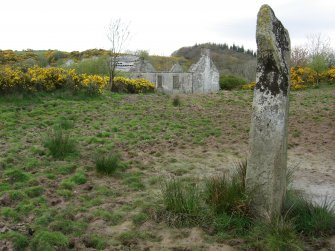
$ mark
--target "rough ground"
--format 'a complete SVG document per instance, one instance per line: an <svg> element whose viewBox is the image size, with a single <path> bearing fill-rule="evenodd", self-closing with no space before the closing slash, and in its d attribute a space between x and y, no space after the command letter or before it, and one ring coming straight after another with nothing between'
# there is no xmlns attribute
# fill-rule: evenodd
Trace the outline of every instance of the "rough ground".
<svg viewBox="0 0 335 251"><path fill-rule="evenodd" d="M35 242L40 231L61 232L68 237L72 250L93 250L101 248L107 250L230 250L244 240L229 240L222 243L209 238L200 228L175 228L147 217L160 201L160 187L165 179L172 176L196 178L200 179L232 170L235 162L247 156L252 93L247 91L233 91L208 95L180 96L181 105L177 107L172 106L172 97L161 95L118 95L86 100L49 96L31 100L0 98L0 203L2 208L0 218L0 235L14 231ZM309 195L314 201L322 203L325 197L335 200L335 87L292 92L289 122L289 166L295 169L293 187ZM73 121L73 127L69 129L70 136L76 140L79 154L60 160L54 160L42 143L53 126L63 121ZM94 160L98 151L107 154L118 151L128 167L122 174L111 177L98 175L95 171ZM13 169L19 169L29 176L20 183L7 173ZM0 239L0 246L12 248L12 241ZM83 177L82 181L73 184L73 177ZM33 187L38 192L32 193ZM332 250L329 246L324 250Z"/></svg>

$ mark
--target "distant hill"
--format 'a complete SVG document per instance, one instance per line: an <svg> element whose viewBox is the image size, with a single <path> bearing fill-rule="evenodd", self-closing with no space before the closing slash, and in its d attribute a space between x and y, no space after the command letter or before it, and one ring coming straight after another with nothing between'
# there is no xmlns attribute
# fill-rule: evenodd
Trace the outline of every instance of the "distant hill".
<svg viewBox="0 0 335 251"><path fill-rule="evenodd" d="M150 55L145 51L139 51L134 53L138 56L149 61L157 71L169 71L174 64L179 63L186 72L192 63L196 63L199 59L201 55L201 48L209 48L211 51L211 56L221 75L234 75L243 78L248 81L255 81L256 59L254 51L246 50L242 47L234 45L207 43L205 44L197 44L193 46L180 48L169 57ZM10 65L22 67L31 67L35 65L43 67L50 66L66 67L74 68L81 73L108 75L107 60L110 51L101 49L91 49L80 52L79 51L67 52L55 50L28 50L22 51L0 50L0 65ZM74 63L69 67L68 62Z"/></svg>
<svg viewBox="0 0 335 251"><path fill-rule="evenodd" d="M211 51L211 56L221 75L233 75L241 77L249 81L254 81L256 72L256 53L251 50L245 50L243 46L237 46L235 45L229 46L226 44L204 43L206 44L197 44L193 46L187 47L183 47L172 53L171 57L184 58L189 60L193 63L197 62L201 55L201 48L209 48Z"/></svg>

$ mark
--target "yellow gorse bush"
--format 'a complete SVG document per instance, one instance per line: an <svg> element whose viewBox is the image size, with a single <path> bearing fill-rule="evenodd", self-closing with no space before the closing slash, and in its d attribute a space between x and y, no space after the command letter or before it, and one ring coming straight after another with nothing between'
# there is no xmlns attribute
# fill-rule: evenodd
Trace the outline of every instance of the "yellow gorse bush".
<svg viewBox="0 0 335 251"><path fill-rule="evenodd" d="M0 68L0 91L1 93L9 91L16 91L22 89L22 90L31 91L32 89L31 85L27 76L27 75L18 69L16 69L12 68L8 66L6 67Z"/></svg>
<svg viewBox="0 0 335 251"><path fill-rule="evenodd" d="M0 94L7 93L11 93L19 91L24 91L33 92L42 90L45 91L52 91L56 89L67 88L73 90L87 89L88 91L96 90L97 94L101 93L108 83L109 78L95 75L78 74L73 70L67 70L60 68L53 67L47 68L36 67L28 68L25 72L17 68L9 67L0 68Z"/></svg>
<svg viewBox="0 0 335 251"><path fill-rule="evenodd" d="M118 92L137 93L142 93L153 92L155 88L155 87L154 83L153 83L148 80L142 78L138 79L131 79L123 77L114 77L114 82L112 87L112 91Z"/></svg>
<svg viewBox="0 0 335 251"><path fill-rule="evenodd" d="M46 91L50 92L57 89L66 88L74 91L83 90L89 95L100 94L107 88L109 81L109 77L97 75L77 74L74 69L69 70L55 67L43 68L36 66L23 70L9 66L0 68L0 94L17 92L20 91L32 92L41 91ZM130 79L122 77L116 77L114 80L113 91L131 93L140 93L153 92L156 85L145 79Z"/></svg>
<svg viewBox="0 0 335 251"><path fill-rule="evenodd" d="M290 70L291 85L291 89L293 90L297 90L304 89L308 87L313 86L316 84L317 80L317 73L312 69L308 67L292 67ZM335 66L327 71L322 73L320 78L328 82L335 83ZM251 82L242 86L242 89L246 90L253 89L255 89L254 88L256 84L255 82Z"/></svg>
<svg viewBox="0 0 335 251"><path fill-rule="evenodd" d="M292 90L296 90L303 89L307 87L315 84L316 82L317 73L312 69L308 67L293 67L290 69L291 79L291 88Z"/></svg>
<svg viewBox="0 0 335 251"><path fill-rule="evenodd" d="M99 93L102 93L103 89L105 89L107 85L109 82L109 77L96 75L91 75L83 74L81 75L83 79L82 81L82 85L86 88L90 88L95 87L97 88Z"/></svg>
<svg viewBox="0 0 335 251"><path fill-rule="evenodd" d="M250 83L242 85L241 89L242 88L244 90L253 90L255 88L256 84L256 82L250 82Z"/></svg>
<svg viewBox="0 0 335 251"><path fill-rule="evenodd" d="M329 82L334 83L335 83L335 66L334 66L326 72L326 77Z"/></svg>

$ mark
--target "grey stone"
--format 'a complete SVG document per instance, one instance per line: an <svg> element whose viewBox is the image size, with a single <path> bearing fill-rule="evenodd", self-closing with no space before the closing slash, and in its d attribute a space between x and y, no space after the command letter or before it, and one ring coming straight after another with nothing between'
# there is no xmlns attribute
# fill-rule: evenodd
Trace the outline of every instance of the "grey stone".
<svg viewBox="0 0 335 251"><path fill-rule="evenodd" d="M290 78L289 73L290 47L290 41L288 32L276 17L272 9L267 5L263 5L258 12L256 37L257 43L257 62L256 85L254 92L253 105L253 112L251 122L248 163L247 167L246 182L246 187L251 195L251 206L259 216L271 219L280 213L285 196L286 190L287 148L287 128L289 101L288 97L289 93L289 84Z"/></svg>
<svg viewBox="0 0 335 251"><path fill-rule="evenodd" d="M132 71L130 70L135 67L133 66L140 61L139 57L138 56L130 55L122 55L117 58L116 69L116 70L121 71L127 72Z"/></svg>
<svg viewBox="0 0 335 251"><path fill-rule="evenodd" d="M120 56L115 69L126 72L129 72L129 77L134 79L137 78L144 78L154 83L157 90L168 94L189 93L209 93L219 91L220 88L219 83L219 72L210 57L210 49L203 49L201 57L197 63L192 65L187 72L184 72L182 68L178 63L174 65L169 72L156 71L154 67L148 61L141 59L137 56L128 55Z"/></svg>
<svg viewBox="0 0 335 251"><path fill-rule="evenodd" d="M173 65L170 71L171 72L178 73L182 73L183 71L183 70L180 64L178 63L177 63Z"/></svg>
<svg viewBox="0 0 335 251"><path fill-rule="evenodd" d="M156 72L155 68L153 67L151 63L150 64L147 60L143 60L141 59L137 61L136 61L132 67L131 67L129 71L131 72L138 73L149 73Z"/></svg>
<svg viewBox="0 0 335 251"><path fill-rule="evenodd" d="M202 49L202 55L198 62L190 67L189 72L192 72L193 76L193 81L192 85L193 89L192 92L195 93L208 93L217 91L220 89L219 84L219 72L210 57L210 50L208 49Z"/></svg>

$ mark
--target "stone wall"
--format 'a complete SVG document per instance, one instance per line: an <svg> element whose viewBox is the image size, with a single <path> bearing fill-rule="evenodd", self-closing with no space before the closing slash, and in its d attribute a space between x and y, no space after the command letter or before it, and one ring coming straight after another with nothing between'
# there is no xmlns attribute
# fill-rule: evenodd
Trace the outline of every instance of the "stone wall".
<svg viewBox="0 0 335 251"><path fill-rule="evenodd" d="M193 77L193 92L191 93L208 93L218 91L220 87L219 86L219 73L213 62L210 58L210 53L209 49L204 49L202 53L203 53L202 56L197 63L191 66L189 70L192 73Z"/></svg>
<svg viewBox="0 0 335 251"><path fill-rule="evenodd" d="M131 78L144 78L154 83L155 83L157 90L168 94L185 93L209 93L219 91L219 73L213 62L210 58L210 54L209 49L203 49L201 57L197 63L191 66L188 72L182 72L182 69L179 64L173 66L170 72L157 72L149 62L143 61L136 62L130 72L132 71Z"/></svg>

